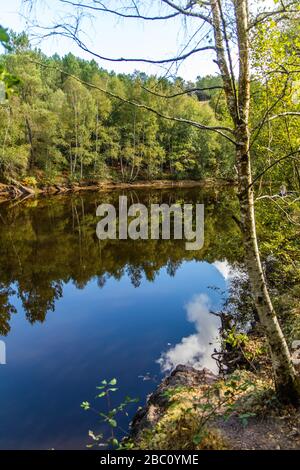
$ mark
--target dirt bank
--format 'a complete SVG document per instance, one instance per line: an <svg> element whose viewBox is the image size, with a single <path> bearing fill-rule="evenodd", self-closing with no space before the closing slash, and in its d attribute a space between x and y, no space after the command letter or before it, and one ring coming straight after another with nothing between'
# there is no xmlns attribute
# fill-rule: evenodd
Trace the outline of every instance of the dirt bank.
<svg viewBox="0 0 300 470"><path fill-rule="evenodd" d="M102 192L124 189L152 189L183 188L202 187L225 186L234 184L234 181L222 179L214 179L210 178L199 181L193 180L172 181L168 180L138 181L131 183L114 182L106 181L96 183L92 181L75 184L53 185L42 186L37 188L32 188L24 185L16 181L9 185L0 183L0 200L2 201L20 198L28 196L43 195L50 195L79 192L84 191L104 191Z"/></svg>
<svg viewBox="0 0 300 470"><path fill-rule="evenodd" d="M218 377L206 369L199 371L187 366L179 365L169 376L165 378L157 388L149 397L145 406L138 411L132 422L131 438L134 443L134 448L154 450L221 450L225 449L236 450L271 450L300 449L300 411L293 408L283 407L278 404L268 382L249 372L245 373L241 372L240 379L233 375L226 379Z"/></svg>

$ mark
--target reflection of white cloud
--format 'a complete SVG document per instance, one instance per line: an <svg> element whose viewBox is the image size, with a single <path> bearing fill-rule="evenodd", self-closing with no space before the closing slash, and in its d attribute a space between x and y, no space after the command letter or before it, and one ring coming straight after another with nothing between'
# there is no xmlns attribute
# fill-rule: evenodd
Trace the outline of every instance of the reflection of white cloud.
<svg viewBox="0 0 300 470"><path fill-rule="evenodd" d="M229 263L228 263L226 259L225 261L215 261L213 264L213 265L220 273L224 278L226 280L227 280L231 277L232 273L232 269Z"/></svg>
<svg viewBox="0 0 300 470"><path fill-rule="evenodd" d="M217 366L211 355L218 344L220 321L218 317L210 313L210 300L208 296L204 294L198 294L185 307L187 311L187 317L190 322L194 322L197 333L183 338L179 343L162 354L159 360L157 361L160 365L163 372L174 369L178 364L189 365L199 369L206 367L217 373Z"/></svg>

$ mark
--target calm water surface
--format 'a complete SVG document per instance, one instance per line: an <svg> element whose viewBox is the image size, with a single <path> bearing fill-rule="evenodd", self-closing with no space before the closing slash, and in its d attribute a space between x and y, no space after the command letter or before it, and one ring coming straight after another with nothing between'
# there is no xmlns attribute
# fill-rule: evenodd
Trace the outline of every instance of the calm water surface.
<svg viewBox="0 0 300 470"><path fill-rule="evenodd" d="M0 365L0 389L1 409L0 448L5 449L84 449L88 441L88 429L98 431L97 418L81 409L79 404L84 400L93 401L97 386L102 379L118 378L119 391L114 395L115 404L119 403L125 395L139 397L142 404L161 378L178 364L188 364L217 370L211 355L218 342L218 318L208 312L220 308L228 285L229 268L239 256L240 242L237 229L232 219L230 205L234 203L234 197L229 190L200 191L196 188L187 190L168 190L123 192L131 202L153 203L200 202L205 204L205 244L201 251L186 251L184 241L99 241L96 236L96 206L103 202L118 203L119 192L90 194L34 200L15 205L0 204L0 339L6 343L7 365ZM127 418L120 423L125 426L135 410L133 405Z"/></svg>

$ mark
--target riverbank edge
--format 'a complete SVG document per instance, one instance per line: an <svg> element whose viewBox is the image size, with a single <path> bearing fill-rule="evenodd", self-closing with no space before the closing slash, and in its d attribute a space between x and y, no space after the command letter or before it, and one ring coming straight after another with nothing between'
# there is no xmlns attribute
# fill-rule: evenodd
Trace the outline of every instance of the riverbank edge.
<svg viewBox="0 0 300 470"><path fill-rule="evenodd" d="M160 382L156 388L148 397L145 405L138 410L132 420L129 437L124 440L131 443L131 449L152 450L300 450L300 410L279 405L275 400L274 390L272 389L269 374L238 370L234 374L230 374L225 378L212 372L206 368L199 370L187 365L179 365ZM214 396L220 394L223 387L226 396L226 385L231 385L232 381L240 381L241 387L237 386L236 394L231 396L238 406L228 415L221 409L210 418L199 433L199 424L207 412L201 401L206 396ZM254 388L244 391L243 384L249 380L253 382ZM195 404L195 395L198 402L198 415L193 416L192 408Z"/></svg>
<svg viewBox="0 0 300 470"><path fill-rule="evenodd" d="M145 431L152 429L155 427L166 412L170 404L168 395L170 391L183 387L190 389L196 387L200 387L203 385L210 385L215 383L219 380L219 376L215 374L206 368L199 370L187 365L177 365L175 369L161 381L155 389L148 397L145 405L138 410L131 423L131 428L130 437L137 443Z"/></svg>
<svg viewBox="0 0 300 470"><path fill-rule="evenodd" d="M179 181L175 180L161 180L145 181L143 180L130 183L124 182L118 182L104 181L97 183L88 181L86 182L61 185L49 185L36 188L26 186L20 182L14 180L11 184L4 184L0 183L0 202L21 198L44 195L47 196L60 195L70 193L74 193L86 191L103 192L107 192L115 190L146 189L162 189L181 188L225 186L230 186L235 185L235 180L216 178L207 178L202 180L183 180Z"/></svg>

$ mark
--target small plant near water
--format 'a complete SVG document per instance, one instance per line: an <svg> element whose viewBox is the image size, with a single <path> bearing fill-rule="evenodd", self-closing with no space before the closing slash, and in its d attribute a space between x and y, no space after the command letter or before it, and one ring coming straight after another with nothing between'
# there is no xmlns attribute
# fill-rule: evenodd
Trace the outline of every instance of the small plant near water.
<svg viewBox="0 0 300 470"><path fill-rule="evenodd" d="M194 408L198 409L201 413L200 425L201 429L200 435L203 434L204 426L211 420L221 414L225 420L227 420L234 415L238 417L244 426L246 426L250 417L254 417L255 413L240 411L240 404L236 397L241 397L246 393L250 392L254 387L254 383L250 380L241 380L241 376L237 375L233 375L227 380L223 382L217 383L210 389L205 392L200 402L194 404Z"/></svg>
<svg viewBox="0 0 300 470"><path fill-rule="evenodd" d="M236 348L244 346L249 341L248 336L244 333L237 332L235 327L232 328L226 332L226 335L224 339L225 344L229 345L233 348Z"/></svg>
<svg viewBox="0 0 300 470"><path fill-rule="evenodd" d="M226 329L222 332L222 346L220 351L215 351L213 355L218 364L220 372L224 375L233 372L238 369L244 369L256 371L259 366L259 363L264 355L265 348L264 341L260 337L253 334L249 335L243 332L238 331L235 325L232 328Z"/></svg>
<svg viewBox="0 0 300 470"><path fill-rule="evenodd" d="M122 443L122 439L128 435L128 432L118 424L118 416L123 413L128 417L127 408L131 403L137 403L140 399L126 396L121 404L115 407L112 407L111 398L111 394L112 394L118 391L117 383L117 379L115 377L109 381L103 379L100 385L95 388L99 391L95 398L98 399L106 399L106 412L100 411L91 406L91 404L87 401L81 402L81 407L86 411L91 411L97 414L100 418L100 422L107 425L110 431L109 436L105 437L103 433L97 434L90 430L88 434L92 440L91 444L87 444L87 448L100 447L106 447L108 446L118 450L131 448L131 444L129 440L126 444ZM118 430L118 437L120 433L120 431L123 437L119 440L116 433Z"/></svg>
<svg viewBox="0 0 300 470"><path fill-rule="evenodd" d="M167 419L161 422L156 429L158 436L152 438L156 440L161 440L161 436L167 435L173 431L169 427L170 422L176 433L176 439L180 440L180 434L182 442L179 443L180 448L199 449L226 448L226 446L218 436L218 432L211 427L217 419L224 419L225 421L234 416L239 419L243 426L247 426L249 419L257 415L256 413L246 408L242 404L242 398L255 390L255 383L248 377L238 373L231 375L228 379L219 381L210 385L201 387L198 392L196 388L177 387L168 390L163 394L169 401Z"/></svg>

